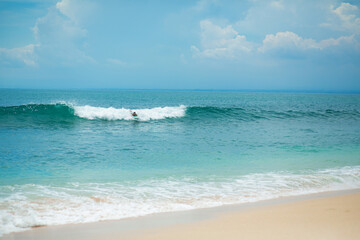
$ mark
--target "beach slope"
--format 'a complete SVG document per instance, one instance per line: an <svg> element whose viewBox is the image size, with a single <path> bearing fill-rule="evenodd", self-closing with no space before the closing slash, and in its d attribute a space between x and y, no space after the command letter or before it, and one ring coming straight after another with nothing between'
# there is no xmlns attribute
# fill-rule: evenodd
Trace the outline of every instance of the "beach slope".
<svg viewBox="0 0 360 240"><path fill-rule="evenodd" d="M164 229L158 229L145 232L134 239L207 239L265 239L269 240L274 239L312 239L317 240L324 239L328 240L335 239L360 239L360 193L347 195L322 198L306 200L295 202L259 207L242 211L223 214L216 218L196 223L182 225Z"/></svg>

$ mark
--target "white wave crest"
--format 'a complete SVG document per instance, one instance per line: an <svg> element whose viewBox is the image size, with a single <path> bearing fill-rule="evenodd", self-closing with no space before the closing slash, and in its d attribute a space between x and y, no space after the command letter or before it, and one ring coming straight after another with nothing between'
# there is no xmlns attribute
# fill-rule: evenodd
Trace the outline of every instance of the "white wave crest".
<svg viewBox="0 0 360 240"><path fill-rule="evenodd" d="M94 119L113 120L133 120L135 119L131 114L131 112L136 112L138 116L136 119L142 121L157 120L168 118L176 118L185 116L186 106L182 105L178 107L159 107L148 109L129 109L123 108L119 109L111 107L107 108L99 107L95 107L87 105L85 106L73 106L75 113L78 117L84 118L92 120Z"/></svg>

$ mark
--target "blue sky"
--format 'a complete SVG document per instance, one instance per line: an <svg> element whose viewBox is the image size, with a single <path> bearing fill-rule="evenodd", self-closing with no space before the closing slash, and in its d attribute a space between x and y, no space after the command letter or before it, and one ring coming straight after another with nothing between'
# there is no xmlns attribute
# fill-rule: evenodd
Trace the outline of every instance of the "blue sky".
<svg viewBox="0 0 360 240"><path fill-rule="evenodd" d="M0 1L0 87L7 88L109 88L154 89L239 89L336 91L360 91L360 2L331 0L314 1L254 0L222 1L218 0L136 1L48 0L10 1Z"/></svg>

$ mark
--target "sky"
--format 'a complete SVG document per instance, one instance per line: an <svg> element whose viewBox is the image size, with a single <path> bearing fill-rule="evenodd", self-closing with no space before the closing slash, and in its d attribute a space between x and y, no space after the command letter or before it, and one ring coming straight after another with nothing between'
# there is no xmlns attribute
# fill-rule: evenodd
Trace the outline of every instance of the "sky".
<svg viewBox="0 0 360 240"><path fill-rule="evenodd" d="M134 89L194 89L259 90L332 91L360 91L360 1L318 0L236 0L232 1L208 0L191 1L187 0L162 1L158 0L116 0L99 1L91 0L16 0L8 1L0 0L0 88L107 88Z"/></svg>

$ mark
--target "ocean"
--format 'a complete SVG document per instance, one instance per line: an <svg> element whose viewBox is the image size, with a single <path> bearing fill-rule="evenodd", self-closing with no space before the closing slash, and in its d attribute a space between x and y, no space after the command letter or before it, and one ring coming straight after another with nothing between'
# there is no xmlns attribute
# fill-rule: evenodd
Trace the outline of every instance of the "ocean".
<svg viewBox="0 0 360 240"><path fill-rule="evenodd" d="M281 197L328 191L360 188L360 95L344 94L286 93L191 91L73 90L16 90L0 89L0 236L7 233L26 230L36 226L91 222L141 216L154 213L186 210L257 201ZM130 115L133 110L139 115L136 119Z"/></svg>

